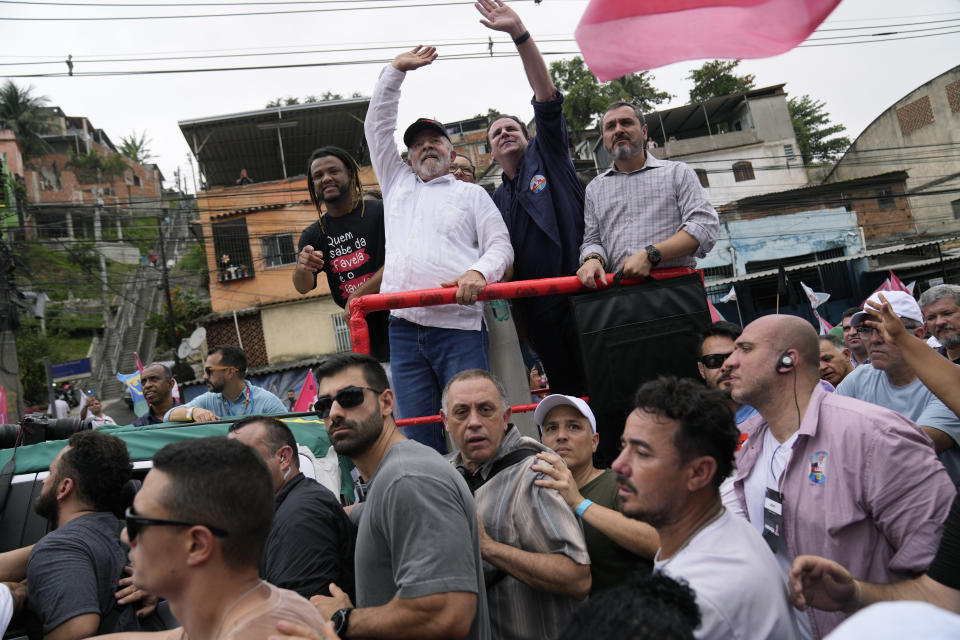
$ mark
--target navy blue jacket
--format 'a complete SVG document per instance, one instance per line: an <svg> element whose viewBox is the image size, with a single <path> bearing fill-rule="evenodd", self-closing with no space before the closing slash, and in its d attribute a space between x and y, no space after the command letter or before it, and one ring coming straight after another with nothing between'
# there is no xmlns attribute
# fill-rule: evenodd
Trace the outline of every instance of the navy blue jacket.
<svg viewBox="0 0 960 640"><path fill-rule="evenodd" d="M562 112L563 95L558 92L553 100L542 102L532 101L535 115L536 135L531 139L513 181L504 176L502 183L496 190L493 198L506 223L514 250L514 280L522 280L574 275L579 267L579 250L584 230L584 190L570 157L568 136ZM553 296L548 298L537 298L515 301L529 313L542 313L564 302L564 297Z"/></svg>

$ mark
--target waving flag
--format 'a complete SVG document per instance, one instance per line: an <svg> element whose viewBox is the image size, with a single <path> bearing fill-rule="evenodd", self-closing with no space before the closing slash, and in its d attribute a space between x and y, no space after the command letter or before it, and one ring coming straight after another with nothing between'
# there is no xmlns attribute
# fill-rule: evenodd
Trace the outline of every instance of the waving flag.
<svg viewBox="0 0 960 640"><path fill-rule="evenodd" d="M140 372L139 371L129 374L123 374L118 372L116 376L125 386L130 393L134 404L134 413L140 418L149 411L149 406L144 397L142 392Z"/></svg>
<svg viewBox="0 0 960 640"><path fill-rule="evenodd" d="M816 309L820 306L828 301L830 297L830 293L816 292L810 287L801 281L800 283L803 290L809 301L812 308Z"/></svg>
<svg viewBox="0 0 960 640"><path fill-rule="evenodd" d="M292 411L295 412L303 412L311 410L316 401L317 395L317 384L312 370L309 370L298 395Z"/></svg>
<svg viewBox="0 0 960 640"><path fill-rule="evenodd" d="M5 424L9 422L8 418L8 414L7 401L5 389L3 386L0 386L0 423Z"/></svg>
<svg viewBox="0 0 960 640"><path fill-rule="evenodd" d="M684 60L723 58L735 59L768 57L787 52L805 40L838 4L841 0L648 0L640 2L627 2L623 0L591 0L576 29L575 36L589 69L603 82L639 71L651 69Z"/></svg>

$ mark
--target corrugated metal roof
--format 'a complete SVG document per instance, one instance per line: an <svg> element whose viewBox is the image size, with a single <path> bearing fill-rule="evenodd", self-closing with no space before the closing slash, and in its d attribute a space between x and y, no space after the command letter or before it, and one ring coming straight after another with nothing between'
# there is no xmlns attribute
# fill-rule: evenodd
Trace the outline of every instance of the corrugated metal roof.
<svg viewBox="0 0 960 640"><path fill-rule="evenodd" d="M306 174L306 161L314 149L329 144L345 149L359 160L362 155L364 142L363 123L369 104L369 97L279 107L227 115L186 120L177 123L196 158L209 186L234 186L243 168L255 182L284 179L284 166L288 177Z"/></svg>
<svg viewBox="0 0 960 640"><path fill-rule="evenodd" d="M903 251L936 244L940 244L957 240L960 236L948 236L943 238L908 244L898 244L869 250L853 255L827 259L796 265L783 266L786 272L797 271L821 265L850 261ZM725 285L768 277L777 275L779 269L771 269L732 277L706 281L705 286L709 287ZM888 270L891 266L884 266L882 270Z"/></svg>

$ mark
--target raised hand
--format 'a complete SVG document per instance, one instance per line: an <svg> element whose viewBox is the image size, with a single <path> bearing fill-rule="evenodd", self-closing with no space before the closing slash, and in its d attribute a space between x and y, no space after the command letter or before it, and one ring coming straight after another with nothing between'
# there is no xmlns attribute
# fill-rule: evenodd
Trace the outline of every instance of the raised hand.
<svg viewBox="0 0 960 640"><path fill-rule="evenodd" d="M903 339L908 333L901 320L893 311L890 305L883 294L877 294L881 301L880 305L871 300L867 300L866 304L869 308L864 310L869 311L870 317L864 323L880 331L885 342L896 343L898 339Z"/></svg>
<svg viewBox="0 0 960 640"><path fill-rule="evenodd" d="M393 60L392 65L397 69L404 72L414 70L432 63L437 57L436 47L419 45L409 51L406 51L399 54Z"/></svg>
<svg viewBox="0 0 960 640"><path fill-rule="evenodd" d="M522 35L526 30L516 12L499 0L477 0L475 7L483 17L479 22L488 28L507 33L514 39Z"/></svg>

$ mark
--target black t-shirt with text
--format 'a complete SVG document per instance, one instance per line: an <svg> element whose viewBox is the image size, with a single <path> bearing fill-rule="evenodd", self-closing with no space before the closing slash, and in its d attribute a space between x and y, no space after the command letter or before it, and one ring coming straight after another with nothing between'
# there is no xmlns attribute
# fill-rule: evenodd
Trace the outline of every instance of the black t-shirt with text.
<svg viewBox="0 0 960 640"><path fill-rule="evenodd" d="M306 228L301 234L298 245L298 254L307 244L323 254L324 268L333 300L341 307L345 307L348 297L383 266L385 258L385 238L383 222L383 202L378 200L361 201L349 214L338 217L327 215L323 216L323 229L318 221ZM389 311L371 313L367 316L371 345L371 355L381 360L388 360L387 323Z"/></svg>

